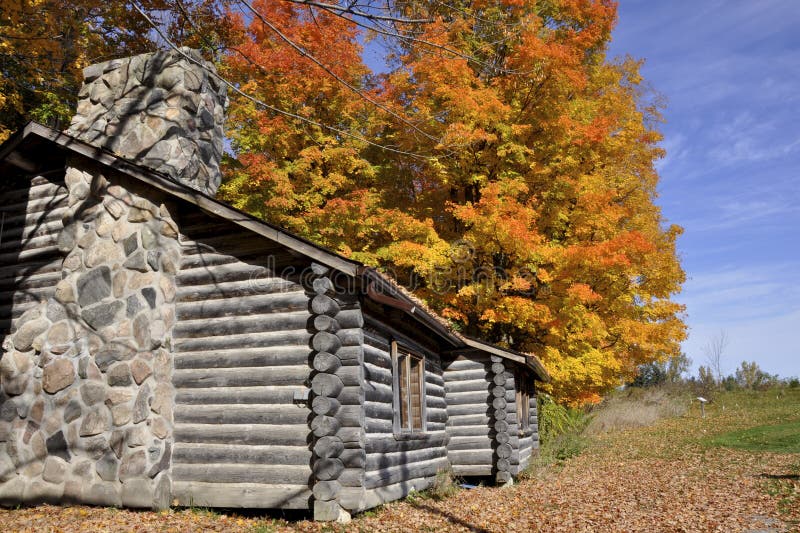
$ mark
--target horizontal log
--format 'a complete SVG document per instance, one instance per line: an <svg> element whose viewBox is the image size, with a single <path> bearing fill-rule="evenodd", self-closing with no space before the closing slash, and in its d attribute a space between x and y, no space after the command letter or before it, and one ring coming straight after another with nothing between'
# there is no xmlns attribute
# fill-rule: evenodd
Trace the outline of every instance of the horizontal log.
<svg viewBox="0 0 800 533"><path fill-rule="evenodd" d="M488 390L484 389L483 391L471 391L454 393L448 392L446 396L448 406L465 405L479 405L488 406L492 398Z"/></svg>
<svg viewBox="0 0 800 533"><path fill-rule="evenodd" d="M326 277L322 277L313 280L312 285L313 291L317 294L325 294L330 295L335 292L335 287L331 279Z"/></svg>
<svg viewBox="0 0 800 533"><path fill-rule="evenodd" d="M336 353L337 357L342 361L343 366L349 366L360 365L363 359L363 348L360 346L342 346Z"/></svg>
<svg viewBox="0 0 800 533"><path fill-rule="evenodd" d="M344 444L338 436L328 435L316 439L313 446L314 454L318 457L322 458L339 457L344 450Z"/></svg>
<svg viewBox="0 0 800 533"><path fill-rule="evenodd" d="M176 389L175 404L184 404L293 404L296 393L307 389L306 387L290 386L253 386L251 387L219 387Z"/></svg>
<svg viewBox="0 0 800 533"><path fill-rule="evenodd" d="M343 487L362 487L364 484L365 473L363 468L345 468L338 476L337 480L341 485Z"/></svg>
<svg viewBox="0 0 800 533"><path fill-rule="evenodd" d="M312 475L310 466L304 465L267 465L245 464L241 465L227 464L173 464L172 469L173 478L177 481L195 481L217 483L262 483L295 485L310 484Z"/></svg>
<svg viewBox="0 0 800 533"><path fill-rule="evenodd" d="M494 469L493 465L452 465L452 470L455 476L469 477L471 476L478 477L489 476L493 473Z"/></svg>
<svg viewBox="0 0 800 533"><path fill-rule="evenodd" d="M346 346L361 346L364 342L364 338L363 329L359 327L354 328L346 328L340 329L336 332L336 336L340 339L341 345ZM338 320L338 313L337 315L336 314Z"/></svg>
<svg viewBox="0 0 800 533"><path fill-rule="evenodd" d="M317 458L314 462L312 468L315 479L323 481L328 481L337 479L345 467L341 460L337 457L331 457L329 458Z"/></svg>
<svg viewBox="0 0 800 533"><path fill-rule="evenodd" d="M474 414L462 415L450 415L447 420L447 428L462 426L478 426L482 425L488 428L492 423L494 419L485 413L485 411L480 411L476 410Z"/></svg>
<svg viewBox="0 0 800 533"><path fill-rule="evenodd" d="M491 406L484 404L460 404L455 405L449 405L447 408L447 412L450 417L455 417L481 415L488 417L494 415L494 410Z"/></svg>
<svg viewBox="0 0 800 533"><path fill-rule="evenodd" d="M312 346L314 350L322 352L336 353L341 346L342 346L341 341L337 336L329 332L323 331L319 331L314 334L312 338Z"/></svg>
<svg viewBox="0 0 800 533"><path fill-rule="evenodd" d="M259 280L270 271L260 264L252 264L244 263L235 258L228 256L223 256L212 262L210 257L204 257L199 255L189 256L183 255L181 261L181 267L176 277L179 290L185 294L194 289L191 287L212 287L225 283L248 282L253 279ZM213 264L222 262L224 260L223 264Z"/></svg>
<svg viewBox="0 0 800 533"><path fill-rule="evenodd" d="M312 454L307 446L289 446L267 445L255 446L251 445L178 443L173 446L173 464L203 464L220 463L243 464L310 465Z"/></svg>
<svg viewBox="0 0 800 533"><path fill-rule="evenodd" d="M60 221L69 208L64 206L60 206L53 209L33 211L19 211L6 215L4 222L4 226L11 228L18 227L35 227Z"/></svg>
<svg viewBox="0 0 800 533"><path fill-rule="evenodd" d="M195 319L181 318L175 326L174 331L174 336L181 339L196 338L206 338L231 335L301 330L308 330L308 323L310 316L306 310L260 314L255 313L245 316L229 316Z"/></svg>
<svg viewBox="0 0 800 533"><path fill-rule="evenodd" d="M172 384L179 388L201 388L233 386L240 387L272 385L272 386L283 385L304 386L311 370L306 366L279 366L277 367L257 367L223 368L215 369L212 373L205 369L177 369L173 371Z"/></svg>
<svg viewBox="0 0 800 533"><path fill-rule="evenodd" d="M487 379L472 379L474 380L452 381L447 381L445 388L447 394L465 392L482 392L488 390L491 381Z"/></svg>
<svg viewBox="0 0 800 533"><path fill-rule="evenodd" d="M206 300L199 302L178 302L176 306L178 318L184 320L188 319L209 318L227 316L249 316L253 314L263 314L287 311L297 311L306 310L308 305L307 295L303 292L296 291L292 292L283 292L272 294L262 294L233 298L213 300Z"/></svg>
<svg viewBox="0 0 800 533"><path fill-rule="evenodd" d="M452 437L450 438L464 436L483 436L490 435L491 431L488 425L448 425L446 433Z"/></svg>
<svg viewBox="0 0 800 533"><path fill-rule="evenodd" d="M395 452L406 452L428 448L444 446L447 440L447 436L441 432L437 434L427 434L423 438L415 439L399 440L393 436L382 438L369 437L364 448L368 454L379 454Z"/></svg>
<svg viewBox="0 0 800 533"><path fill-rule="evenodd" d="M306 405L280 404L269 404L265 405L253 404L196 405L185 405L179 404L175 406L174 415L176 423L221 424L286 424L307 425L310 413Z"/></svg>
<svg viewBox="0 0 800 533"><path fill-rule="evenodd" d="M451 436L447 444L447 450L467 450L492 449L492 440L487 429L485 434L481 436Z"/></svg>
<svg viewBox="0 0 800 533"><path fill-rule="evenodd" d="M452 370L447 372L447 383L449 386L452 382L463 381L488 381L492 379L493 375L484 368L474 368L476 369L462 370Z"/></svg>
<svg viewBox="0 0 800 533"><path fill-rule="evenodd" d="M29 275L13 275L7 278L0 278L0 291L6 291L10 289L18 291L27 289L49 287L54 287L61 279L61 271L53 270L55 271L45 272L38 271Z"/></svg>
<svg viewBox="0 0 800 533"><path fill-rule="evenodd" d="M50 273L57 272L60 276L63 258L60 254L54 253L46 258L29 261L14 261L7 265L0 263L0 278L4 279L13 278L23 278L45 273Z"/></svg>
<svg viewBox="0 0 800 533"><path fill-rule="evenodd" d="M288 345L284 346L245 348L240 348L210 351L197 351L193 352L183 351L174 354L175 369L199 369L247 367L258 367L299 366L308 365L311 358L312 351L307 345Z"/></svg>
<svg viewBox="0 0 800 533"><path fill-rule="evenodd" d="M313 313L335 317L340 312L340 307L336 300L326 295L316 295L311 301L311 309Z"/></svg>
<svg viewBox="0 0 800 533"><path fill-rule="evenodd" d="M20 234L27 229L34 233L24 238L12 238L4 233L3 238L0 242L0 250L4 253L9 250L12 254L16 253L21 249L29 250L47 248L52 248L56 247L58 240L58 232L50 233L46 233L42 235L35 235L35 228L21 228Z"/></svg>
<svg viewBox="0 0 800 533"><path fill-rule="evenodd" d="M194 507L243 508L305 509L309 509L311 492L307 484L285 485L254 483L239 483L233 484L210 482L190 482L175 480L172 485L172 497L177 500L179 505Z"/></svg>
<svg viewBox="0 0 800 533"><path fill-rule="evenodd" d="M487 465L491 467L494 463L495 458L494 451L490 448L486 449L468 450L448 450L447 457L452 465Z"/></svg>
<svg viewBox="0 0 800 533"><path fill-rule="evenodd" d="M16 250L12 252L0 253L0 265L6 264L19 263L30 261L49 262L53 257L60 256L60 254L55 246Z"/></svg>
<svg viewBox="0 0 800 533"><path fill-rule="evenodd" d="M229 444L266 445L307 446L310 439L309 429L300 425L267 425L245 424L188 424L176 423L175 428L175 441L188 443Z"/></svg>
<svg viewBox="0 0 800 533"><path fill-rule="evenodd" d="M364 324L363 312L357 308L355 309L341 309L335 316L340 328L362 328ZM340 301L340 306L344 306L343 305Z"/></svg>
<svg viewBox="0 0 800 533"><path fill-rule="evenodd" d="M270 294L282 292L294 292L302 290L300 286L292 281L277 277L266 276L266 271L262 277L258 277L258 267L254 267L253 274L245 280L240 280L200 285L180 285L176 292L177 302L188 302L227 298L233 298L258 294Z"/></svg>
<svg viewBox="0 0 800 533"><path fill-rule="evenodd" d="M317 415L311 420L310 427L311 431L315 437L319 438L336 435L341 427L341 425L335 416Z"/></svg>
<svg viewBox="0 0 800 533"><path fill-rule="evenodd" d="M504 373L506 369L504 364L500 362L496 363L492 363L491 366L491 372L495 374L500 374Z"/></svg>
<svg viewBox="0 0 800 533"><path fill-rule="evenodd" d="M379 419L373 418L366 418L364 423L364 427L367 434L376 433L392 433L393 429L393 424L392 420Z"/></svg>
<svg viewBox="0 0 800 533"><path fill-rule="evenodd" d="M391 357L389 353L368 344L364 344L364 361L377 367L387 369L391 369L392 367Z"/></svg>
<svg viewBox="0 0 800 533"><path fill-rule="evenodd" d="M364 387L365 389L365 400L378 403L384 403L392 405L393 399L393 392L391 386L379 382L365 381Z"/></svg>
<svg viewBox="0 0 800 533"><path fill-rule="evenodd" d="M330 481L317 481L314 485L312 490L315 500L324 501L330 501L336 499L342 488L340 483L334 479Z"/></svg>
<svg viewBox="0 0 800 533"><path fill-rule="evenodd" d="M364 468L366 461L366 455L363 449L347 449L342 451L342 452L339 456L346 468L354 468L359 469Z"/></svg>
<svg viewBox="0 0 800 533"><path fill-rule="evenodd" d="M336 436L340 438L344 444L345 448L359 448L363 447L366 440L364 426L358 427L342 427L336 432Z"/></svg>
<svg viewBox="0 0 800 533"><path fill-rule="evenodd" d="M473 359L460 358L443 364L445 380L449 381L449 377L450 372L465 370L473 370L477 369L484 370L486 369L484 361Z"/></svg>
<svg viewBox="0 0 800 533"><path fill-rule="evenodd" d="M376 471L392 467L406 465L409 470L413 471L416 465L436 459L447 458L447 450L443 445L410 451L391 452L376 454L366 454L366 476L369 477L371 471Z"/></svg>
<svg viewBox="0 0 800 533"><path fill-rule="evenodd" d="M293 346L308 346L312 335L304 329L292 330L242 334L213 337L181 339L176 337L175 348L177 352L190 352L209 351L230 350L238 348L251 348L255 346L266 348Z"/></svg>
<svg viewBox="0 0 800 533"><path fill-rule="evenodd" d="M315 315L313 321L313 328L318 331L322 331L334 333L340 329L339 324L335 318L324 315Z"/></svg>
<svg viewBox="0 0 800 533"><path fill-rule="evenodd" d="M322 396L336 397L343 388L343 384L341 378L334 374L318 373L312 378L311 387L315 394Z"/></svg>
<svg viewBox="0 0 800 533"><path fill-rule="evenodd" d="M364 478L364 486L369 489L392 484L417 478L433 476L440 470L445 469L449 466L446 456L445 457L415 463L412 465L403 465L366 472Z"/></svg>
<svg viewBox="0 0 800 533"><path fill-rule="evenodd" d="M316 396L312 402L312 411L318 415L323 415L334 416L339 409L340 405L337 399L324 396Z"/></svg>
<svg viewBox="0 0 800 533"><path fill-rule="evenodd" d="M48 190L44 189L30 192L32 193L26 198L19 198L19 201L11 203L8 198L4 197L4 201L2 207L5 212L10 213L18 212L31 214L38 213L47 213L55 209L67 207L68 194L65 188L52 188Z"/></svg>
<svg viewBox="0 0 800 533"><path fill-rule="evenodd" d="M364 375L366 380L372 383L378 383L392 387L393 379L391 370L379 367L369 363L365 362L363 366L364 368Z"/></svg>

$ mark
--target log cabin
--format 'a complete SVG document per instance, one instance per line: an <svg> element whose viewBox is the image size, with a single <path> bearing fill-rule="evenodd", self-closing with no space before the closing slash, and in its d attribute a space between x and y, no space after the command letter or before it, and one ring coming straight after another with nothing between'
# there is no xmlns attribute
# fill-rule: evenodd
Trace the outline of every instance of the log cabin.
<svg viewBox="0 0 800 533"><path fill-rule="evenodd" d="M213 198L220 181L225 92L212 67L195 50L179 49L93 65L85 69L77 114L65 133L31 122L0 147L0 441L0 503L69 502L160 509L172 504L217 507L308 509L317 520L337 520L428 487L438 472L449 470L460 476L482 476L506 484L523 470L538 446L536 384L550 378L537 358L459 334L421 302L381 273L248 215Z"/></svg>

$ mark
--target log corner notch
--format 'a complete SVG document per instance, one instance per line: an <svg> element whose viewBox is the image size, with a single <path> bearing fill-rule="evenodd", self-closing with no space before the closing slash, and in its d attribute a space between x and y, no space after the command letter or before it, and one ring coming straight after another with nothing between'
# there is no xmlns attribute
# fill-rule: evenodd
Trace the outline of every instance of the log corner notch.
<svg viewBox="0 0 800 533"><path fill-rule="evenodd" d="M329 267L313 262L309 282L311 292L312 332L312 364L314 373L311 382L311 401L312 415L310 426L313 442L312 456L314 521L350 522L350 513L341 504L344 488L340 477L349 479L363 477L363 471L354 476L348 475L355 465L363 466L365 455L363 428L363 395L358 374L363 358L363 316L357 303L345 302L338 298ZM354 484L350 481L344 485Z"/></svg>
<svg viewBox="0 0 800 533"><path fill-rule="evenodd" d="M513 451L507 418L508 412L507 392L506 385L510 378L502 357L495 355L491 355L492 404L494 437L493 447L495 451L494 455L495 477L496 484L513 485L513 477L511 473L511 457Z"/></svg>

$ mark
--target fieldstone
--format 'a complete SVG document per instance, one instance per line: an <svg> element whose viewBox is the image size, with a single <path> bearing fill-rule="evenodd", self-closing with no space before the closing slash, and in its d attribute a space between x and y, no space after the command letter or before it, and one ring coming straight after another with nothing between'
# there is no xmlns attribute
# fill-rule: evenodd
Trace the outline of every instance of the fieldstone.
<svg viewBox="0 0 800 533"><path fill-rule="evenodd" d="M100 218L100 219L96 224L96 232L98 237L105 238L111 235L113 231L114 227L116 227L117 223L112 217L105 213L103 213Z"/></svg>
<svg viewBox="0 0 800 533"><path fill-rule="evenodd" d="M178 237L179 233L177 226L171 219L163 220L160 230L161 235L172 239L176 239Z"/></svg>
<svg viewBox="0 0 800 533"><path fill-rule="evenodd" d="M118 429L113 431L109 443L110 449L113 451L117 458L121 457L124 447L126 430Z"/></svg>
<svg viewBox="0 0 800 533"><path fill-rule="evenodd" d="M59 354L66 352L69 348L69 344L73 338L73 331L69 321L64 320L53 325L50 329L47 336L47 341L50 345L50 351L54 353Z"/></svg>
<svg viewBox="0 0 800 533"><path fill-rule="evenodd" d="M147 454L150 464L156 464L161 457L164 446L164 442L157 439L153 439L152 443L147 449Z"/></svg>
<svg viewBox="0 0 800 533"><path fill-rule="evenodd" d="M162 439L166 439L170 432L170 428L168 423L165 418L161 417L156 417L153 421L151 428L153 435L157 437Z"/></svg>
<svg viewBox="0 0 800 533"><path fill-rule="evenodd" d="M13 340L15 348L20 351L27 351L32 347L34 340L48 329L49 323L46 319L40 318L26 323L21 326L14 335Z"/></svg>
<svg viewBox="0 0 800 533"><path fill-rule="evenodd" d="M40 426L38 423L30 420L28 420L25 429L22 440L23 444L29 444L32 437L38 430Z"/></svg>
<svg viewBox="0 0 800 533"><path fill-rule="evenodd" d="M111 236L114 242L120 243L124 235L127 234L129 229L127 224L123 221L119 221L112 229Z"/></svg>
<svg viewBox="0 0 800 533"><path fill-rule="evenodd" d="M133 320L133 336L140 349L146 350L151 348L151 335L149 318L146 313L141 313Z"/></svg>
<svg viewBox="0 0 800 533"><path fill-rule="evenodd" d="M130 320L125 319L119 322L117 326L117 337L128 337L132 336L132 324Z"/></svg>
<svg viewBox="0 0 800 533"><path fill-rule="evenodd" d="M97 304L82 311L81 316L86 323L95 330L108 326L116 322L118 313L120 313L124 307L124 303L120 301L113 301L111 302Z"/></svg>
<svg viewBox="0 0 800 533"><path fill-rule="evenodd" d="M147 222L153 218L153 214L150 209L146 207L141 204L135 204L130 207L128 217L128 222Z"/></svg>
<svg viewBox="0 0 800 533"><path fill-rule="evenodd" d="M136 478L125 481L122 486L122 503L125 507L136 508L145 508L149 509L153 507L153 489L152 482L147 479Z"/></svg>
<svg viewBox="0 0 800 533"><path fill-rule="evenodd" d="M135 270L141 272L147 272L148 268L148 261L146 256L144 252L140 250L129 256L127 260L123 264L124 268Z"/></svg>
<svg viewBox="0 0 800 533"><path fill-rule="evenodd" d="M49 456L59 457L65 461L70 461L71 457L63 431L58 431L46 439L46 449Z"/></svg>
<svg viewBox="0 0 800 533"><path fill-rule="evenodd" d="M121 259L120 251L116 243L111 240L101 240L89 248L85 257L85 263L88 268L93 268L104 263L112 263L117 260Z"/></svg>
<svg viewBox="0 0 800 533"><path fill-rule="evenodd" d="M134 404L133 415L133 422L138 423L146 419L150 413L151 395L151 390L149 385L146 383L140 389Z"/></svg>
<svg viewBox="0 0 800 533"><path fill-rule="evenodd" d="M43 417L44 409L44 401L42 398L38 398L33 404L29 412L29 418L37 423L41 423Z"/></svg>
<svg viewBox="0 0 800 533"><path fill-rule="evenodd" d="M123 245L124 251L126 256L130 256L134 252L135 252L138 247L138 233L133 233L123 240Z"/></svg>
<svg viewBox="0 0 800 533"><path fill-rule="evenodd" d="M111 197L111 194L108 195L110 196L105 199L103 204L106 210L114 219L118 219L124 215L127 209L124 202L120 199Z"/></svg>
<svg viewBox="0 0 800 533"><path fill-rule="evenodd" d="M67 423L71 422L81 416L81 407L80 403L76 400L71 400L67 405L64 411L64 422Z"/></svg>
<svg viewBox="0 0 800 533"><path fill-rule="evenodd" d="M106 373L106 377L109 385L113 387L120 386L129 386L132 382L132 378L129 366L126 362L117 362L109 367Z"/></svg>
<svg viewBox="0 0 800 533"><path fill-rule="evenodd" d="M108 388L105 404L110 407L130 402L134 397L134 391L124 388Z"/></svg>
<svg viewBox="0 0 800 533"><path fill-rule="evenodd" d="M49 456L45 461L42 476L45 482L54 483L63 483L67 468L67 462L60 458L53 456Z"/></svg>
<svg viewBox="0 0 800 533"><path fill-rule="evenodd" d="M106 394L106 388L104 384L97 382L90 382L83 383L80 388L80 393L84 403L89 406L91 406L105 400Z"/></svg>
<svg viewBox="0 0 800 533"><path fill-rule="evenodd" d="M63 486L35 481L25 485L23 493L23 501L28 504L41 503L46 503L55 504L59 502L63 494Z"/></svg>
<svg viewBox="0 0 800 533"><path fill-rule="evenodd" d="M126 300L126 315L129 319L135 317L138 312L143 309L143 306L137 295L134 294L129 296Z"/></svg>
<svg viewBox="0 0 800 533"><path fill-rule="evenodd" d="M82 437L98 435L110 429L108 411L104 406L89 411L84 417L80 427L79 434Z"/></svg>
<svg viewBox="0 0 800 533"><path fill-rule="evenodd" d="M117 507L121 506L120 485L115 482L100 482L91 485L88 491L84 491L85 503L95 505Z"/></svg>
<svg viewBox="0 0 800 533"><path fill-rule="evenodd" d="M85 485L85 480L69 478L65 480L64 491L62 499L62 503L67 503L78 504L84 502L84 497L83 497Z"/></svg>
<svg viewBox="0 0 800 533"><path fill-rule="evenodd" d="M141 289L141 293L145 300L148 304L151 309L155 309L156 305L156 292L154 288L150 287L146 287Z"/></svg>
<svg viewBox="0 0 800 533"><path fill-rule="evenodd" d="M147 427L143 424L139 424L127 429L126 440L129 448L144 446L148 437Z"/></svg>
<svg viewBox="0 0 800 533"><path fill-rule="evenodd" d="M0 382L5 393L12 396L22 395L26 390L30 380L28 373L11 377L4 376L0 377Z"/></svg>
<svg viewBox="0 0 800 533"><path fill-rule="evenodd" d="M151 406L152 411L170 419L172 403L172 395L173 391L170 383L161 382L157 384L155 388L153 400Z"/></svg>
<svg viewBox="0 0 800 533"><path fill-rule="evenodd" d="M147 263L153 271L158 271L159 269L160 261L162 254L159 250L151 250L147 252Z"/></svg>
<svg viewBox="0 0 800 533"><path fill-rule="evenodd" d="M152 369L149 363L144 360L140 358L136 358L131 364L131 372L134 379L137 385L140 385L146 378L152 374Z"/></svg>
<svg viewBox="0 0 800 533"><path fill-rule="evenodd" d="M97 241L97 237L95 232L91 231L86 233L78 239L77 244L79 247L85 250L89 248ZM84 211L84 220L88 220L87 216L91 216L91 212L87 211Z"/></svg>
<svg viewBox="0 0 800 533"><path fill-rule="evenodd" d="M72 223L65 226L58 236L57 241L57 247L60 252L66 254L72 251L76 245L78 229L78 224Z"/></svg>
<svg viewBox="0 0 800 533"><path fill-rule="evenodd" d="M174 282L170 277L162 275L159 281L159 286L163 295L165 302L171 302L175 299L176 289Z"/></svg>
<svg viewBox="0 0 800 533"><path fill-rule="evenodd" d="M146 465L146 452L142 448L131 452L123 458L119 471L119 479L124 482L129 479L140 477L144 474Z"/></svg>
<svg viewBox="0 0 800 533"><path fill-rule="evenodd" d="M105 481L116 481L119 467L119 462L113 452L110 451L103 454L103 456L96 462L96 472L101 479Z"/></svg>
<svg viewBox="0 0 800 533"><path fill-rule="evenodd" d="M56 323L68 317L67 310L58 300L52 299L48 300L45 314L47 319L51 321L52 323Z"/></svg>
<svg viewBox="0 0 800 533"><path fill-rule="evenodd" d="M72 271L76 270L82 266L82 253L79 251L72 251L65 259L62 265L65 270Z"/></svg>
<svg viewBox="0 0 800 533"><path fill-rule="evenodd" d="M112 421L115 426L123 426L127 424L131 421L132 415L132 410L130 404L121 404L111 408Z"/></svg>
<svg viewBox="0 0 800 533"><path fill-rule="evenodd" d="M136 352L133 348L120 342L111 342L102 347L96 354L95 358L95 362L101 371L106 371L110 365L116 362L127 361L133 358Z"/></svg>
<svg viewBox="0 0 800 533"><path fill-rule="evenodd" d="M113 280L113 294L115 298L121 298L124 293L125 285L127 281L127 275L124 270L120 270L115 273Z"/></svg>
<svg viewBox="0 0 800 533"><path fill-rule="evenodd" d="M7 422L11 422L17 418L17 412L15 404L12 400L7 400L0 404L0 421ZM2 424L3 428L9 425L7 424Z"/></svg>
<svg viewBox="0 0 800 533"><path fill-rule="evenodd" d="M141 233L142 245L145 249L150 250L157 248L159 244L158 240L158 236L147 224L142 227Z"/></svg>
<svg viewBox="0 0 800 533"><path fill-rule="evenodd" d="M159 349L156 353L154 364L153 366L155 379L158 381L169 381L171 377L172 359L170 353L164 349Z"/></svg>
<svg viewBox="0 0 800 533"><path fill-rule="evenodd" d="M134 272L130 277L128 284L128 288L132 290L137 290L143 287L152 285L155 279L154 273L150 272L140 273L142 272Z"/></svg>
<svg viewBox="0 0 800 533"><path fill-rule="evenodd" d="M79 305L85 307L94 304L111 295L111 274L110 269L106 266L101 266L83 274L77 279L78 301Z"/></svg>
<svg viewBox="0 0 800 533"><path fill-rule="evenodd" d="M41 459L47 456L47 451L45 439L41 431L37 431L30 439L30 445L35 457Z"/></svg>
<svg viewBox="0 0 800 533"><path fill-rule="evenodd" d="M0 502L7 503L17 503L22 501L24 490L27 482L21 476L17 476L14 472L8 480L3 483L0 483Z"/></svg>
<svg viewBox="0 0 800 533"><path fill-rule="evenodd" d="M93 463L90 459L82 458L77 460L72 469L72 474L80 478L87 479L91 477L93 468Z"/></svg>
<svg viewBox="0 0 800 533"><path fill-rule="evenodd" d="M45 417L42 428L46 435L50 435L54 433L61 428L62 423L61 416L61 412L53 412Z"/></svg>
<svg viewBox="0 0 800 533"><path fill-rule="evenodd" d="M43 389L48 393L53 394L67 387L73 383L75 379L75 374L73 365L71 361L66 359L56 359L45 367L42 380Z"/></svg>
<svg viewBox="0 0 800 533"><path fill-rule="evenodd" d="M3 483L8 481L16 476L16 468L14 464L8 454L3 452L4 453L0 453L0 486L1 488Z"/></svg>

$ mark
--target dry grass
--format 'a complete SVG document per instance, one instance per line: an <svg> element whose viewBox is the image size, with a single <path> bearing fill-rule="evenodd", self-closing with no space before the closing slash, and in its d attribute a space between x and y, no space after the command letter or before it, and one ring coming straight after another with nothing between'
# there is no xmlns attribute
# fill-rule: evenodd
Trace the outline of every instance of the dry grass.
<svg viewBox="0 0 800 533"><path fill-rule="evenodd" d="M692 396L685 390L660 387L658 388L630 388L620 391L604 400L599 406L592 411L592 418L585 431L586 435L596 435L609 432L633 428L650 426L662 419L682 416L687 412L691 404Z"/></svg>

